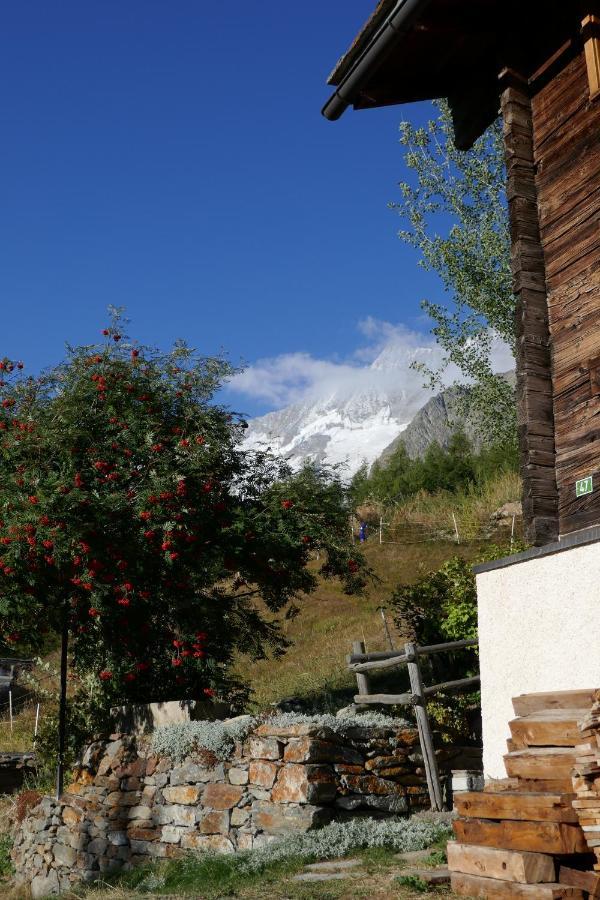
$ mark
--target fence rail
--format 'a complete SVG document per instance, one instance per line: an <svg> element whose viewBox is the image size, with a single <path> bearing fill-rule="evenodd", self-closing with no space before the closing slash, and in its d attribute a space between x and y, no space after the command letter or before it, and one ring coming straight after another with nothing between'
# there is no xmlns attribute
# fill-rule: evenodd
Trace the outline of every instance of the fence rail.
<svg viewBox="0 0 600 900"><path fill-rule="evenodd" d="M366 653L364 642L353 641L352 654L347 657L348 668L356 676L358 693L354 698L355 702L362 705L373 704L414 706L432 810L443 810L443 795L433 740L433 736L426 708L426 699L438 693L467 690L479 684L479 675L428 686L424 686L419 658L476 646L478 640L463 640L441 644L420 646L412 642L405 643L403 651ZM367 672L385 671L407 665L411 690L401 694L375 694L371 692Z"/></svg>

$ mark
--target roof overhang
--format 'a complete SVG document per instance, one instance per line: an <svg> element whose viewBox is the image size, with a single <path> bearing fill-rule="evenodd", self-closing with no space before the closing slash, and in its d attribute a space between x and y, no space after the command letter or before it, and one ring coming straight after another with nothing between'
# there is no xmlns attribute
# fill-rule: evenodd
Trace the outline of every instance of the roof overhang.
<svg viewBox="0 0 600 900"><path fill-rule="evenodd" d="M339 118L348 106L364 109L436 98L448 98L455 115L458 146L468 147L498 115L498 73L506 67L516 67L527 77L533 74L551 54L569 38L577 39L585 2L577 0L427 0L380 0L376 10L337 65L329 79L336 89L323 108L323 113L330 121Z"/></svg>

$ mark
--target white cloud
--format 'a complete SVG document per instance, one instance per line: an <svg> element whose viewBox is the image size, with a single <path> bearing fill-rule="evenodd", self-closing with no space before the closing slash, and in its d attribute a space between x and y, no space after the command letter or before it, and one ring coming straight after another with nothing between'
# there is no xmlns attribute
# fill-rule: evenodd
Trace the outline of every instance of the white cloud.
<svg viewBox="0 0 600 900"><path fill-rule="evenodd" d="M275 410L300 402L305 402L334 395L344 396L369 390L384 391L401 383L408 393L420 391L423 384L423 376L410 367L414 361L421 361L433 369L440 367L443 361L443 355L433 336L412 330L401 324L396 325L369 317L357 324L364 341L347 360L320 359L304 352L289 353L259 360L231 379L228 388L233 392L266 404ZM498 372L510 370L515 364L508 346L497 339L493 343L492 356L494 370ZM460 374L455 366L449 366L443 377L445 385L460 380Z"/></svg>

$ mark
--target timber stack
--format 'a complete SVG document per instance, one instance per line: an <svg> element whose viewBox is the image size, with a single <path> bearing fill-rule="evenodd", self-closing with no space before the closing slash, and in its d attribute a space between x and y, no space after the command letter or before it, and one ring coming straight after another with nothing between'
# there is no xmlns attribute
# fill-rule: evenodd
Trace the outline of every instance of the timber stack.
<svg viewBox="0 0 600 900"><path fill-rule="evenodd" d="M576 759L573 781L576 797L573 803L588 845L597 858L593 869L600 873L600 691L596 691L594 698L594 703L591 710L579 723L580 741L575 749Z"/></svg>
<svg viewBox="0 0 600 900"><path fill-rule="evenodd" d="M468 792L455 794L455 807L460 817L454 823L456 841L448 844L448 860L454 893L462 896L492 898L573 898L600 897L600 875L594 871L594 857L590 852L579 811L575 806L579 789L583 786L578 770L582 740L580 724L589 721L596 692L589 690L523 695L512 700L516 718L509 723L511 735L505 760L507 779L489 782L481 792ZM600 786L600 746L595 746L596 777ZM600 787L598 794L598 834L600 830ZM598 722L600 727L600 708L598 704Z"/></svg>

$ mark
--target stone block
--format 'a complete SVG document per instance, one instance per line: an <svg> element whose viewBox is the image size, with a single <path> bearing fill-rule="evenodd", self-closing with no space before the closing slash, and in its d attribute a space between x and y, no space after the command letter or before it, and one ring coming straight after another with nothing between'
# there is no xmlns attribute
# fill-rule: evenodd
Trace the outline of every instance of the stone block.
<svg viewBox="0 0 600 900"><path fill-rule="evenodd" d="M366 760L364 767L367 771L372 771L397 766L404 765L408 759L408 753L397 754L399 755L377 755Z"/></svg>
<svg viewBox="0 0 600 900"><path fill-rule="evenodd" d="M309 805L297 806L284 806L277 803L258 801L253 805L252 814L252 823L259 830L272 835L305 832L329 823L333 817L334 811L330 808Z"/></svg>
<svg viewBox="0 0 600 900"><path fill-rule="evenodd" d="M106 798L106 806L133 806L139 803L141 792L137 791L129 792L115 791L108 794Z"/></svg>
<svg viewBox="0 0 600 900"><path fill-rule="evenodd" d="M89 842L87 848L87 852L96 855L100 855L104 854L108 845L108 841L103 838L98 837Z"/></svg>
<svg viewBox="0 0 600 900"><path fill-rule="evenodd" d="M196 786L188 785L164 787L163 791L163 796L168 803L187 805L197 803L201 792L201 788Z"/></svg>
<svg viewBox="0 0 600 900"><path fill-rule="evenodd" d="M188 784L205 783L224 779L224 768L221 763L211 768L192 762L187 762L183 765L175 768L170 772L170 784L174 786Z"/></svg>
<svg viewBox="0 0 600 900"><path fill-rule="evenodd" d="M32 880L30 888L33 900L53 895L58 895L60 892L60 886L57 872L53 868L45 875L37 875Z"/></svg>
<svg viewBox="0 0 600 900"><path fill-rule="evenodd" d="M231 825L235 827L240 826L244 824L248 821L250 814L250 808L243 808L237 807L231 810Z"/></svg>
<svg viewBox="0 0 600 900"><path fill-rule="evenodd" d="M150 820L152 817L152 812L149 806L132 806L128 811L128 819L135 819Z"/></svg>
<svg viewBox="0 0 600 900"><path fill-rule="evenodd" d="M228 810L212 810L202 812L198 822L199 831L203 834L228 834L229 830L229 825L230 815Z"/></svg>
<svg viewBox="0 0 600 900"><path fill-rule="evenodd" d="M196 818L196 810L193 806L177 805L172 805L170 809L173 825L191 826L195 824Z"/></svg>
<svg viewBox="0 0 600 900"><path fill-rule="evenodd" d="M249 775L248 770L240 768L234 767L229 770L228 776L230 783L236 785L242 785L247 784L249 779Z"/></svg>
<svg viewBox="0 0 600 900"><path fill-rule="evenodd" d="M272 791L272 800L276 803L313 803L326 802L333 799L336 794L336 784L332 769L326 766L287 764L280 770L274 787Z"/></svg>
<svg viewBox="0 0 600 900"><path fill-rule="evenodd" d="M273 762L265 760L255 760L250 763L248 776L250 783L269 789L273 786L277 773L278 766Z"/></svg>
<svg viewBox="0 0 600 900"><path fill-rule="evenodd" d="M237 805L243 794L243 788L240 786L216 783L207 785L204 791L203 798L203 806L218 810L229 809Z"/></svg>
<svg viewBox="0 0 600 900"><path fill-rule="evenodd" d="M244 748L245 755L253 759L258 759L277 760L281 758L282 752L282 744L274 738L262 738L253 736L248 739Z"/></svg>
<svg viewBox="0 0 600 900"><path fill-rule="evenodd" d="M57 843L54 847L54 859L59 865L63 865L69 868L74 866L77 858L77 854L76 850L63 844Z"/></svg>
<svg viewBox="0 0 600 900"><path fill-rule="evenodd" d="M351 748L342 746L336 743L308 736L290 739L284 751L284 761L294 763L345 763L351 765L362 765L362 755Z"/></svg>
<svg viewBox="0 0 600 900"><path fill-rule="evenodd" d="M235 852L232 842L228 838L223 835L218 834L214 835L201 835L188 833L182 837L181 843L182 849L207 850L211 850L216 852L229 853Z"/></svg>
<svg viewBox="0 0 600 900"><path fill-rule="evenodd" d="M385 780L375 775L370 774L362 776L356 775L341 775L340 782L343 791L351 793L385 795L388 794L403 794L402 784L395 782Z"/></svg>
<svg viewBox="0 0 600 900"><path fill-rule="evenodd" d="M128 828L127 833L128 841L137 841L152 842L158 840L160 836L160 830L154 827L139 825L136 824Z"/></svg>
<svg viewBox="0 0 600 900"><path fill-rule="evenodd" d="M130 846L132 854L137 854L143 856L164 857L166 854L165 846L159 843L154 843L142 840L131 840Z"/></svg>
<svg viewBox="0 0 600 900"><path fill-rule="evenodd" d="M252 833L238 832L236 841L237 849L241 851L246 850L250 850L253 848L254 840Z"/></svg>
<svg viewBox="0 0 600 900"><path fill-rule="evenodd" d="M129 840L126 832L122 831L115 831L107 833L107 838L109 843L115 846L125 846L128 844Z"/></svg>
<svg viewBox="0 0 600 900"><path fill-rule="evenodd" d="M74 808L70 806L66 806L63 810L62 816L63 822L67 825L73 825L78 824L82 820L83 814L81 810Z"/></svg>
<svg viewBox="0 0 600 900"><path fill-rule="evenodd" d="M166 843L179 843L183 834L185 834L187 830L183 827L169 825L163 827L161 833L161 840Z"/></svg>

